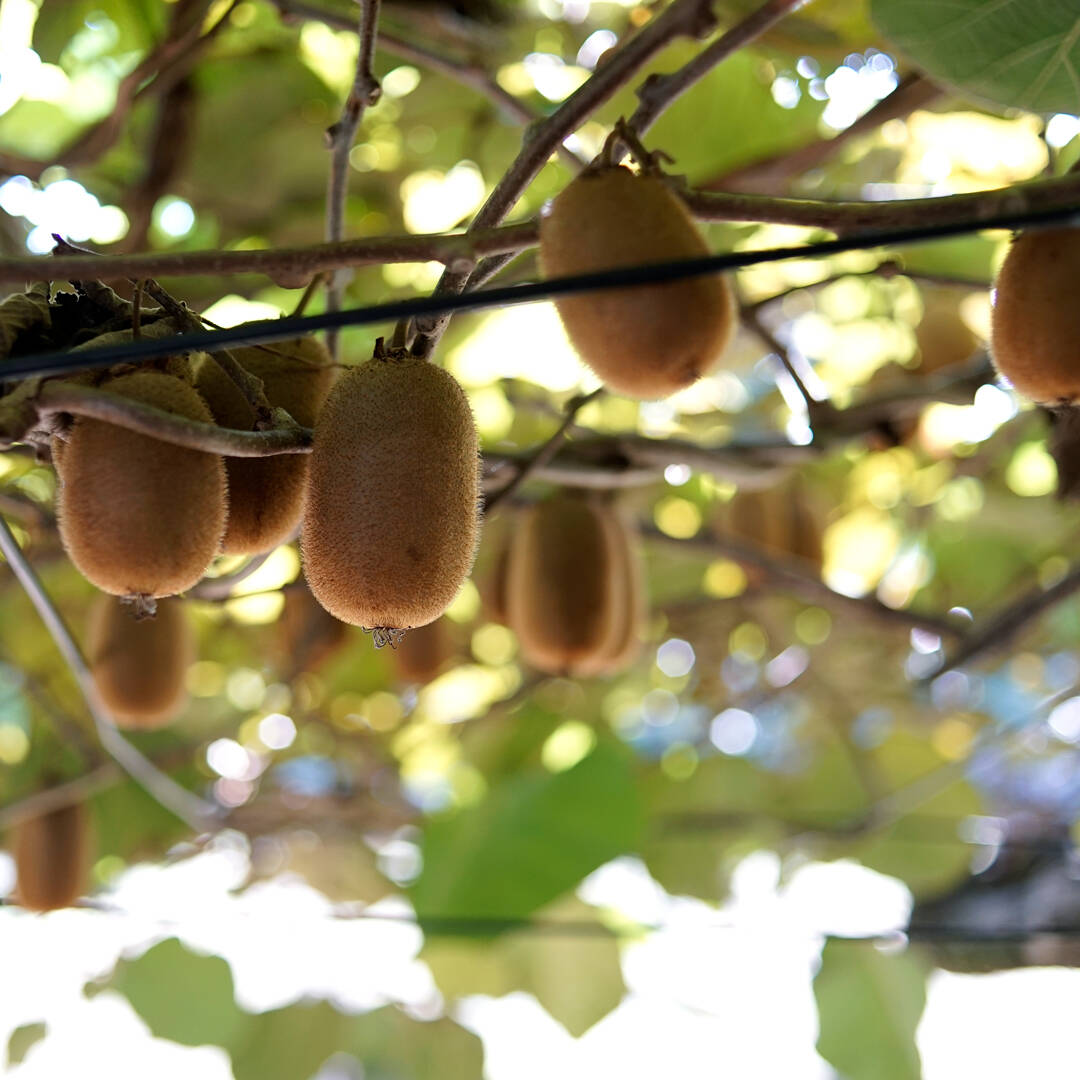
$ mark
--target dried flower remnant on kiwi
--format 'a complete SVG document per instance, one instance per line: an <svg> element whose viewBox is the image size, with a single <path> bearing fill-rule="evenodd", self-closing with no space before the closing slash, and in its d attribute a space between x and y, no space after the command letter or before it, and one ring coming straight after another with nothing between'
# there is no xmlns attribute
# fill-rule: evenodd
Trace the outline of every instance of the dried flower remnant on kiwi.
<svg viewBox="0 0 1080 1080"><path fill-rule="evenodd" d="M734 296L725 278L712 275L681 280L558 297L554 300L570 339L584 361L613 391L640 399L664 398L692 384L715 365L734 334L736 315ZM704 256L710 252L689 213L661 175L631 172L627 167L598 163L573 180L555 199L540 223L540 263L545 277L557 277Z"/></svg>
<svg viewBox="0 0 1080 1080"><path fill-rule="evenodd" d="M448 371L398 350L386 351L380 343L372 360L344 373L329 393L315 427L309 486L301 534L305 575L314 597L337 619L370 630L377 646L392 645L400 632L432 622L449 606L472 567L479 535L479 450L476 429L465 393Z"/></svg>

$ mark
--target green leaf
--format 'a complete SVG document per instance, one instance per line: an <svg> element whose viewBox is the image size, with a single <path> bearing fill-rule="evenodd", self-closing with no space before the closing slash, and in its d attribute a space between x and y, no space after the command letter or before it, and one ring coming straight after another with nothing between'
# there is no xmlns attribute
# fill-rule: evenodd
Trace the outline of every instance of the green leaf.
<svg viewBox="0 0 1080 1080"><path fill-rule="evenodd" d="M13 1031L8 1041L7 1052L7 1059L9 1067L21 1064L32 1047L42 1040L46 1036L47 1028L45 1022L36 1022L19 1027Z"/></svg>
<svg viewBox="0 0 1080 1080"><path fill-rule="evenodd" d="M414 904L420 917L522 919L567 891L602 863L637 847L641 833L642 811L626 751L604 743L571 769L553 774L538 770L514 777L494 788L480 804L427 824L423 844L423 870L413 889Z"/></svg>
<svg viewBox="0 0 1080 1080"><path fill-rule="evenodd" d="M1002 106L1023 108L1037 113L1080 112L1080 13L1074 4L1010 0L952 0L948 3L933 3L926 0L872 0L872 15L880 31L894 46L935 79L952 86L972 98Z"/></svg>
<svg viewBox="0 0 1080 1080"><path fill-rule="evenodd" d="M831 940L824 947L820 969L813 982L819 1013L818 1052L849 1080L920 1080L922 1072L914 1035L925 1003L927 966L911 952L886 953L866 943Z"/></svg>
<svg viewBox="0 0 1080 1080"><path fill-rule="evenodd" d="M517 990L533 994L548 1013L577 1038L619 1005L625 991L620 964L618 942L614 936L554 935L519 935L511 933L491 942L436 937L426 942L421 957L428 964L443 995L450 999L476 994L502 996ZM544 912L544 917L554 920L595 920L595 909L570 896ZM567 972L581 972L581 977L567 978Z"/></svg>
<svg viewBox="0 0 1080 1080"><path fill-rule="evenodd" d="M211 1045L228 1046L249 1019L234 1004L232 974L227 963L219 957L200 955L190 951L174 937L155 946L135 960L119 962L107 986L125 995L155 1036L190 1046Z"/></svg>
<svg viewBox="0 0 1080 1080"><path fill-rule="evenodd" d="M120 962L103 988L123 992L155 1036L192 1046L210 1044L222 1046L231 1056L235 1080L309 1080L329 1058L338 1053L352 1054L361 1062L367 1075L378 1080L472 1080L482 1073L482 1046L477 1038L449 1019L426 1022L412 1020L394 1005L359 1015L340 1013L327 1002L304 1002L253 1016L235 1006L233 984L228 965L219 957L195 955L175 939L168 939L134 960Z"/></svg>

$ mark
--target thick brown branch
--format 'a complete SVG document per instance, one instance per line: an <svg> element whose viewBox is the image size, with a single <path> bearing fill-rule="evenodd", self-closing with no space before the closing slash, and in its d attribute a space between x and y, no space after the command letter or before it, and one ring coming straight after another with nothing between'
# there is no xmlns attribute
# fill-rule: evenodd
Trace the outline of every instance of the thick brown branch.
<svg viewBox="0 0 1080 1080"><path fill-rule="evenodd" d="M176 445L235 457L258 457L282 454L310 453L312 431L295 424L282 410L274 411L280 427L263 431L243 431L217 427L213 424L190 420L146 404L92 387L60 381L49 381L42 385L31 403L39 422L52 415L64 413L98 419ZM0 438L10 442L23 439L31 429L26 422L27 404L20 400L18 408L5 415L0 401Z"/></svg>
<svg viewBox="0 0 1080 1080"><path fill-rule="evenodd" d="M471 266L479 257L520 251L538 243L538 225L531 221L472 234L423 234L366 238L294 248L245 251L212 251L111 256L65 255L45 258L38 256L0 259L0 284L22 284L27 281L80 279L107 276L107 280L258 273L302 282L319 272L357 266L436 261L452 266ZM108 264L97 261L108 257Z"/></svg>

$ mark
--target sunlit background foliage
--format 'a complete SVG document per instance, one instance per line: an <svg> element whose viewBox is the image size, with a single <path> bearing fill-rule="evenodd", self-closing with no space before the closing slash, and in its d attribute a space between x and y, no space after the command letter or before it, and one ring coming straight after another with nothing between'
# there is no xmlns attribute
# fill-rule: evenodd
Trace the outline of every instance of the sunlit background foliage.
<svg viewBox="0 0 1080 1080"><path fill-rule="evenodd" d="M996 383L984 357L965 398L929 405L908 431L858 435L803 454L795 469L699 470L673 457L657 480L620 496L646 532L650 606L646 650L625 676L576 681L538 676L520 662L514 635L493 618L489 593L514 512L503 506L488 524L475 572L445 617L448 659L427 685L411 683L394 654L355 629L328 655L299 650L286 607L304 603L296 545L280 547L225 600L189 600L200 656L187 673L190 702L175 726L133 740L179 780L234 810L227 832L200 843L101 756L76 688L14 579L0 575L0 788L5 806L74 776L100 773L91 802L97 844L90 912L0 912L0 1025L11 1077L159 1075L270 1080L570 1076L904 1077L1072 1075L1061 1057L1078 982L1064 971L974 977L935 971L941 955L919 942L899 948L913 903L946 893L992 861L1016 817L1067 832L1080 812L1080 618L1069 600L1024 627L1019 639L933 681L951 642L871 607L949 617L959 633L1067 574L1080 518L1057 501L1044 417ZM121 79L165 32L171 5L150 0L2 0L0 21L0 251L48 253L54 232L105 251L279 248L322 239L327 162L322 133L338 116L357 61L350 6L326 4L337 20L289 19L265 0L210 5L226 22L198 64L167 97L139 96L106 151L78 165L53 164L80 132L112 111ZM973 76L963 50L920 50L910 2L878 0L876 26L860 0L821 0L719 67L665 114L648 137L696 187L726 186L753 164L847 129L913 70L897 40L937 77L959 86L848 141L808 171L744 181L764 193L875 200L977 191L1066 170L1074 160L1080 103L1049 77L1032 97L1010 82L1020 44L989 39ZM910 249L768 264L737 275L744 303L829 279L760 309L765 324L837 406L916 385L923 314L944 296L970 330L976 366L989 329L989 282L1009 239L998 231ZM473 88L379 50L382 99L367 111L351 160L347 236L445 231L466 224L519 148L522 132ZM381 27L490 71L498 85L542 115L579 86L615 42L651 17L641 4L558 0L455 7L387 2ZM548 438L569 398L596 385L578 362L549 303L456 318L437 358L465 385L486 451L526 451ZM660 404L603 396L579 412L579 429L721 445L782 437L803 448L811 438L804 407L766 344L746 330L715 373ZM745 490L786 485L822 538L821 589L812 597L709 547ZM54 472L30 456L0 454L0 503L62 612L81 629L94 591L63 558L53 525ZM173 292L223 326L292 310L300 294L253 276L167 281ZM429 291L440 265L363 268L351 278L349 305ZM713 250L751 250L821 237L820 230L719 224L706 230ZM635 100L628 87L569 140L588 159ZM514 214L532 215L571 178L553 157ZM147 184L155 129L163 117L175 149L164 184ZM381 328L343 334L346 362L366 360ZM668 71L695 53L689 42L667 49L654 69ZM755 5L729 0L715 6L728 25ZM533 278L536 261L526 254L503 278ZM0 891L13 887L11 860L0 854ZM221 558L212 573L227 576L243 562ZM902 272L870 273L887 256Z"/></svg>

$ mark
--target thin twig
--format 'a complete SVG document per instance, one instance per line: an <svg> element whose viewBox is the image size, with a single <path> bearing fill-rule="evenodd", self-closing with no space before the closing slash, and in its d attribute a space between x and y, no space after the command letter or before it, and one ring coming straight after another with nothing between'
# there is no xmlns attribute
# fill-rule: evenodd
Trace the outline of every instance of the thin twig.
<svg viewBox="0 0 1080 1080"><path fill-rule="evenodd" d="M27 820L66 806L82 802L115 783L124 773L116 763L110 760L95 767L88 772L72 780L41 790L0 808L0 832L10 829Z"/></svg>
<svg viewBox="0 0 1080 1080"><path fill-rule="evenodd" d="M234 588L253 574L266 562L272 552L267 552L251 558L240 568L232 573L219 576L204 578L185 593L186 598L204 600L217 601L229 598Z"/></svg>
<svg viewBox="0 0 1080 1080"><path fill-rule="evenodd" d="M344 236L345 209L348 192L349 164L350 154L366 109L376 103L381 95L381 85L372 71L380 0L358 0L360 11L358 34L358 55L354 79L339 119L326 131L327 147L331 154L326 201L326 241L332 243L342 240ZM339 311L347 276L344 271L328 274L326 294L327 310ZM334 361L338 358L338 333L332 330L327 336L327 344Z"/></svg>
<svg viewBox="0 0 1080 1080"><path fill-rule="evenodd" d="M312 430L295 424L284 410L274 409L273 416L277 426L264 431L243 431L220 427L215 424L192 420L141 402L94 387L60 381L50 381L42 384L31 405L39 420L63 413L97 419L179 446L235 457L260 457L273 455L310 453ZM21 441L36 424L27 424L25 412L21 409L5 416L2 407L6 399L0 399L0 441Z"/></svg>
<svg viewBox="0 0 1080 1080"><path fill-rule="evenodd" d="M638 91L639 104L629 122L629 127L639 136L643 135L663 112L718 64L754 40L784 18L807 4L811 0L767 0L764 4L717 39L684 66L669 74L650 76Z"/></svg>
<svg viewBox="0 0 1080 1080"><path fill-rule="evenodd" d="M1080 565L1076 565L1056 583L1048 588L1037 586L987 620L981 628L969 632L954 653L947 657L940 667L922 681L931 682L942 674L968 663L976 658L1003 648L1036 619L1080 590Z"/></svg>
<svg viewBox="0 0 1080 1080"><path fill-rule="evenodd" d="M0 550L44 623L72 673L87 705L102 747L126 773L160 804L197 833L209 828L220 815L217 808L178 785L137 750L120 734L98 691L87 663L67 626L17 542L6 521L0 516Z"/></svg>
<svg viewBox="0 0 1080 1080"><path fill-rule="evenodd" d="M682 36L700 37L716 23L708 3L701 0L675 0L671 5L638 33L613 51L586 82L565 100L547 120L535 124L528 130L518 155L475 216L469 231L484 230L497 225L512 209L535 178L554 150L594 112L605 103L658 53L673 41ZM450 314L445 312L437 315L419 317L414 321L421 338L414 344L413 352L428 356L449 322ZM437 294L459 293L467 283L470 274L447 269L437 287Z"/></svg>
<svg viewBox="0 0 1080 1080"><path fill-rule="evenodd" d="M918 109L925 108L941 96L943 91L923 75L916 73L904 77L893 91L846 128L829 137L819 138L790 150L785 150L728 171L701 185L707 191L751 191L759 193L780 192L791 179L820 166L834 158L840 150L851 142L877 130L888 121L905 117Z"/></svg>
<svg viewBox="0 0 1080 1080"><path fill-rule="evenodd" d="M484 513L489 514L504 500L512 497L521 487L529 477L546 466L556 454L560 448L567 432L583 407L598 397L604 391L602 386L588 394L575 396L567 405L563 419L556 431L528 458L519 465L516 475L503 488L488 496L484 506Z"/></svg>
<svg viewBox="0 0 1080 1080"><path fill-rule="evenodd" d="M393 33L380 30L376 48L440 74L483 95L512 122L526 127L541 118L540 114L504 89L491 74L475 64L455 59ZM284 17L299 18L320 22L340 30L355 31L357 24L338 12L327 11L299 0L271 0ZM557 150L564 162L577 172L585 164L574 152L561 143Z"/></svg>

